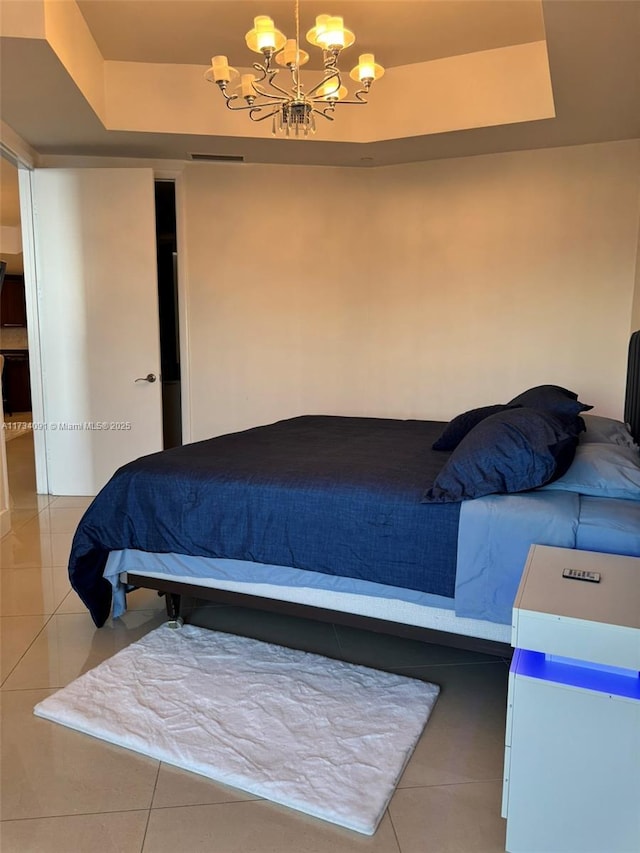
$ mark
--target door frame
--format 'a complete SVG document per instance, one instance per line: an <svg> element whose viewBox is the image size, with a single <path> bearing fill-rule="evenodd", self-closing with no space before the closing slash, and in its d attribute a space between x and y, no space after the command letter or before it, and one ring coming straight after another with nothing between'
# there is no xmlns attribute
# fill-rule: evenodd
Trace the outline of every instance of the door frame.
<svg viewBox="0 0 640 853"><path fill-rule="evenodd" d="M44 394L45 374L41 353L41 345L39 311L38 270L34 228L35 222L32 189L32 167L24 165L18 169L25 290L32 409L34 454L36 485L36 493L48 494L47 433L46 427Z"/></svg>
<svg viewBox="0 0 640 853"><path fill-rule="evenodd" d="M187 258L186 203L183 173L185 164L181 164L182 168L170 169L152 167L154 180L174 181L175 188L177 268L177 282L179 334L180 377L182 444L192 443L192 429L190 383L190 357L188 327L189 327L187 290L185 283L188 279Z"/></svg>
<svg viewBox="0 0 640 853"><path fill-rule="evenodd" d="M18 178L26 308L33 423L41 427L33 430L34 454L36 482L36 492L48 494L48 480L46 446L46 432L44 421L44 399L37 290L37 270L34 235L34 217L32 191L32 171L35 166L35 152L6 126L2 123L2 141L0 145L0 155L11 162L18 169Z"/></svg>

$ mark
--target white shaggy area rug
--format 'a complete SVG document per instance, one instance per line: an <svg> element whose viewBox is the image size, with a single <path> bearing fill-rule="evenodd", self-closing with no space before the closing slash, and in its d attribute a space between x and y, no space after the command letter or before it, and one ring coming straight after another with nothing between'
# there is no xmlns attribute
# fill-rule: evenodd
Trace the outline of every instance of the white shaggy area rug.
<svg viewBox="0 0 640 853"><path fill-rule="evenodd" d="M35 714L93 736L367 835L373 835L440 692L436 685L250 639L190 626L175 631L163 625L35 706Z"/></svg>

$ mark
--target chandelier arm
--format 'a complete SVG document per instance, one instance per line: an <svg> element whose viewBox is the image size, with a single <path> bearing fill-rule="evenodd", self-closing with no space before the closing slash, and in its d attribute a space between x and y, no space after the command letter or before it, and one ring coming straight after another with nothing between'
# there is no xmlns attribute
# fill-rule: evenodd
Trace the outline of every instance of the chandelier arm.
<svg viewBox="0 0 640 853"><path fill-rule="evenodd" d="M323 49L323 65L326 70L333 69L337 69L338 55L326 49Z"/></svg>
<svg viewBox="0 0 640 853"><path fill-rule="evenodd" d="M277 85L273 82L278 71L278 70L274 71L268 81L268 83L271 87L282 94L287 101L291 98L291 94L281 87ZM267 97L280 99L280 96L272 95L267 93L260 92Z"/></svg>
<svg viewBox="0 0 640 853"><path fill-rule="evenodd" d="M255 78L254 82L260 83L267 77L268 71L267 67L259 63L253 63L252 68L260 72L262 76L258 78Z"/></svg>
<svg viewBox="0 0 640 853"><path fill-rule="evenodd" d="M335 102L334 107L340 105L368 105L369 102L365 99L368 94L367 90L360 90L356 92L355 91L354 96L358 100L341 100ZM322 99L315 99L314 102L315 103Z"/></svg>
<svg viewBox="0 0 640 853"><path fill-rule="evenodd" d="M336 102L335 106L344 105L354 105L359 106L366 105L369 103L365 100L342 100ZM313 102L316 103L321 99L318 99Z"/></svg>
<svg viewBox="0 0 640 853"><path fill-rule="evenodd" d="M330 75L326 76L313 87L306 95L309 98L313 98L313 93L333 79L336 79L337 85L336 91L340 88L341 82L341 78L340 71L336 68Z"/></svg>
<svg viewBox="0 0 640 853"><path fill-rule="evenodd" d="M256 105L235 106L231 106L230 103L225 104L229 110L234 111L244 111L254 109L260 109L260 107L256 107Z"/></svg>
<svg viewBox="0 0 640 853"><path fill-rule="evenodd" d="M287 93L282 90L278 90L283 92L283 96L279 95L275 95L265 91L262 89L255 86L255 83L253 86L254 90L258 96L263 97L267 99L271 102L276 102L280 104L287 101L291 98Z"/></svg>
<svg viewBox="0 0 640 853"><path fill-rule="evenodd" d="M227 108L232 111L259 111L266 108L268 105L270 108L274 104L256 104L256 103L244 105L232 105L233 102L239 99L239 95L235 94L230 96L223 91L222 93L225 99ZM278 99L280 103L282 103L282 99ZM269 96L273 98L276 96ZM274 111L277 112L278 108Z"/></svg>
<svg viewBox="0 0 640 853"><path fill-rule="evenodd" d="M256 117L253 113L258 113L262 111L265 107L253 106L249 113L249 117L255 122L259 122L277 115L280 111L279 109L275 109L268 113L264 115Z"/></svg>
<svg viewBox="0 0 640 853"><path fill-rule="evenodd" d="M334 121L335 120L333 116L326 114L333 111L333 107L328 107L324 110L320 110L314 107L312 109L312 113L319 115L330 121Z"/></svg>
<svg viewBox="0 0 640 853"><path fill-rule="evenodd" d="M241 111L251 109L251 105L245 106L238 106L240 105L233 106L231 102L238 100L239 96L236 94L230 96L226 94L223 90L221 90L226 102L226 106L229 110L234 111Z"/></svg>

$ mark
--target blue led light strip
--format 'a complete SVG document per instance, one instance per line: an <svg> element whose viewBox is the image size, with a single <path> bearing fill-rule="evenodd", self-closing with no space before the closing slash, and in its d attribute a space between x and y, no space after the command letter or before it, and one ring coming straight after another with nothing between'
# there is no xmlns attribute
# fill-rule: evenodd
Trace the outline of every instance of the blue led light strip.
<svg viewBox="0 0 640 853"><path fill-rule="evenodd" d="M510 670L514 674L560 684L627 698L640 701L640 673L632 671L623 675L608 670L612 668L599 669L595 664L591 666L579 665L547 659L544 653L522 649L515 649ZM565 657L564 661L571 661Z"/></svg>

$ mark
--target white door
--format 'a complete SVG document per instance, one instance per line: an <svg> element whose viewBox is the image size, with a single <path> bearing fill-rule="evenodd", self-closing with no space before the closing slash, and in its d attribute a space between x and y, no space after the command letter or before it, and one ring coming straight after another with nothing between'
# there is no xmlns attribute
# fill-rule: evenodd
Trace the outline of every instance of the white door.
<svg viewBox="0 0 640 853"><path fill-rule="evenodd" d="M95 495L119 466L137 457L162 449L162 424L157 286L154 185L152 169L36 169L33 175L34 232L36 256L43 386L44 424L49 492L58 495ZM156 381L135 381L152 374Z"/></svg>

